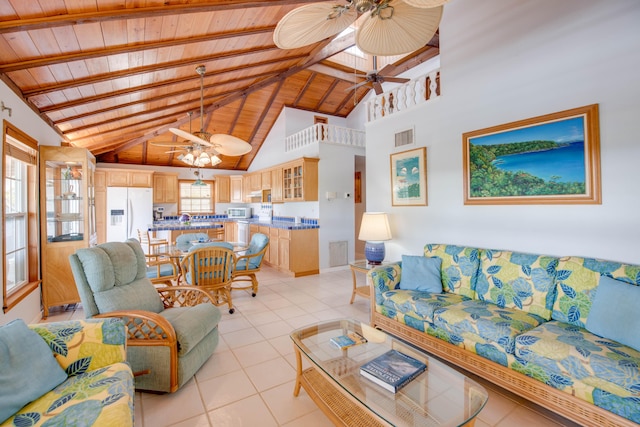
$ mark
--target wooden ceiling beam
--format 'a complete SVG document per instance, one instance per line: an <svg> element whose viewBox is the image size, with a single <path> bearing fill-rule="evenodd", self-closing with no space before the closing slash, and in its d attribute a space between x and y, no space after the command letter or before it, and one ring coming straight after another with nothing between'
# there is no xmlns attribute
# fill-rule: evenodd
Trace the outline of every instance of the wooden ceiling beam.
<svg viewBox="0 0 640 427"><path fill-rule="evenodd" d="M318 102L315 107L316 111L317 109L318 111L327 98L333 91L339 82L339 80L335 79L328 89L325 92Z"/></svg>
<svg viewBox="0 0 640 427"><path fill-rule="evenodd" d="M265 118L271 108L285 81L281 79L274 89L268 101L262 111L261 115L257 121L249 138L247 142L253 146L252 142L260 127L262 123L264 123ZM234 167L237 167L243 156L240 156Z"/></svg>
<svg viewBox="0 0 640 427"><path fill-rule="evenodd" d="M233 102L241 97L262 89L287 78L303 70L308 67L334 55L347 49L355 44L355 35L351 33L327 43L320 43L310 54L308 59L293 67L291 67L286 71L252 85L246 89L237 91L214 103L205 109L207 113L213 111ZM171 124L159 127L149 135L144 135L133 139L126 144L129 148L138 144L152 137L157 136L167 131L171 127L178 127L189 120L180 119Z"/></svg>
<svg viewBox="0 0 640 427"><path fill-rule="evenodd" d="M24 96L28 97L60 91L71 88L83 86L138 75L151 73L165 69L197 64L219 59L208 56L209 57L172 62L166 66L158 64L102 74L66 82L59 83L46 87L23 91ZM298 54L285 57L280 57L254 63L250 65L231 67L224 69L207 72L206 77L258 67L271 65L276 63L296 60L307 56L307 54ZM200 76L190 76L173 80L166 84L172 84L195 80L199 80ZM253 49L246 54L262 53L259 50ZM270 46L267 51L273 50Z"/></svg>
<svg viewBox="0 0 640 427"><path fill-rule="evenodd" d="M364 81L364 78L359 78L352 72L346 72L321 63L319 63L307 68L309 70L332 77L352 84L356 84L360 82Z"/></svg>
<svg viewBox="0 0 640 427"><path fill-rule="evenodd" d="M79 105L85 105L94 102L101 101L112 98L137 92L145 90L151 90L168 83L162 84L153 83L146 85L124 89L118 91L110 92L78 99L48 106L41 107L39 111L46 113L75 107ZM232 57L241 56L245 54L239 52L247 52L243 50L244 51L234 51L234 53L225 54L225 57L231 58ZM200 91L199 84L196 88L194 85L194 90ZM222 83L217 83L218 85Z"/></svg>
<svg viewBox="0 0 640 427"><path fill-rule="evenodd" d="M212 0L208 1L189 3L167 4L159 6L112 9L70 14L62 14L44 17L10 20L0 22L0 34L7 33L73 25L77 25L127 19L136 19L172 15L221 11L262 7L274 7L294 5L308 3L317 3L325 0L279 0L259 1L237 0Z"/></svg>
<svg viewBox="0 0 640 427"><path fill-rule="evenodd" d="M236 125L238 121L243 110L245 104L247 100L247 97L243 97L240 105L228 131L228 134L232 135Z"/></svg>
<svg viewBox="0 0 640 427"><path fill-rule="evenodd" d="M301 89L299 93L293 103L293 107L295 108L298 104L306 92L306 91L316 77L317 73L313 72L311 74L305 83L305 84Z"/></svg>
<svg viewBox="0 0 640 427"><path fill-rule="evenodd" d="M273 32L275 26L246 29L221 33L210 34L178 39L132 45L128 45L113 47L85 52L77 52L68 54L32 59L0 65L0 72L5 73L27 69L71 62L109 56L162 48L178 46L215 40L220 40L229 38L240 37Z"/></svg>

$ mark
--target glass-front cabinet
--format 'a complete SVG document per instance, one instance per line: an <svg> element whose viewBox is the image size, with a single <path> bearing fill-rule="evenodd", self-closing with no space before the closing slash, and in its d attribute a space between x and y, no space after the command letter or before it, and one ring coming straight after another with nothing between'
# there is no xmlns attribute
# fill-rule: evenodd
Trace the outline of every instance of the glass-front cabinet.
<svg viewBox="0 0 640 427"><path fill-rule="evenodd" d="M97 241L94 179L95 167L95 157L85 148L40 146L41 233L42 251L42 283L44 315L48 316L49 307L76 303L80 301L67 257L78 249L95 245Z"/></svg>

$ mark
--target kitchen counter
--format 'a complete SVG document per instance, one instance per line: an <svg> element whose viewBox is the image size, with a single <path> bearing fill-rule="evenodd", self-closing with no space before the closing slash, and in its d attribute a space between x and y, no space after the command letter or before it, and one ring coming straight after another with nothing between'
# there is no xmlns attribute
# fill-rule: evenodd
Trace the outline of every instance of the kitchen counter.
<svg viewBox="0 0 640 427"><path fill-rule="evenodd" d="M225 217L223 218L216 218L213 220L192 220L189 225L174 220L160 221L156 221L148 230L152 232L158 231L181 230L190 230L209 229L224 228L222 223L229 222L245 222L258 225L267 226L273 228L294 230L313 229L319 228L316 219L303 219L302 223L297 223L285 217L276 217L271 221L260 221L257 217L246 219L230 219Z"/></svg>

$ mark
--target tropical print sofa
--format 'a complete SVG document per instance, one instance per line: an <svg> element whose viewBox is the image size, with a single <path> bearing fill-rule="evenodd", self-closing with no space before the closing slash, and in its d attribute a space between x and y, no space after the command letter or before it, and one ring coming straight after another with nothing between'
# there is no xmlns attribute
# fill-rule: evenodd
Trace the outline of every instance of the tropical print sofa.
<svg viewBox="0 0 640 427"><path fill-rule="evenodd" d="M91 320L76 320L28 325L29 329L36 332L46 343L58 364L62 368L63 382L20 409L13 415L2 422L1 426L43 426L47 427L78 426L132 426L134 411L133 403L134 395L133 373L125 360L126 355L125 348L126 339L124 323L118 319L93 319ZM36 380L27 387L39 387Z"/></svg>
<svg viewBox="0 0 640 427"><path fill-rule="evenodd" d="M520 373L570 395L566 400L561 396L555 410L572 419L589 424L600 424L601 418L615 426L623 418L640 424L640 352L634 348L588 330L589 318L601 280L612 279L634 291L640 290L640 266L580 257L559 257L441 244L427 244L424 249L424 257L440 259L441 293L402 289L402 261L371 270L368 277L373 288L372 324L400 335L419 345L426 343L416 332L441 340L476 355L473 359L446 348L438 355L450 356L481 376L487 367L478 360L488 360L506 369L496 368L498 378L510 370ZM532 382L523 382L515 375L504 380L507 387L535 400L541 389L524 391ZM591 411L588 405L574 404L574 397L622 417L618 418L601 411ZM611 306L609 310L614 315L617 307ZM570 411L588 413L576 415ZM436 344L433 350L443 349ZM602 302L606 291L601 291Z"/></svg>

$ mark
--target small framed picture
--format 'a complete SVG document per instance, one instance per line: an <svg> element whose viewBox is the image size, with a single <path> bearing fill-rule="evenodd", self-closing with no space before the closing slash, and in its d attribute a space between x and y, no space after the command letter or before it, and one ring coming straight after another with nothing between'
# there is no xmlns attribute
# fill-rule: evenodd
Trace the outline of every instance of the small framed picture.
<svg viewBox="0 0 640 427"><path fill-rule="evenodd" d="M391 168L392 206L427 206L427 181L426 158L426 147L421 147L411 150L390 154Z"/></svg>

